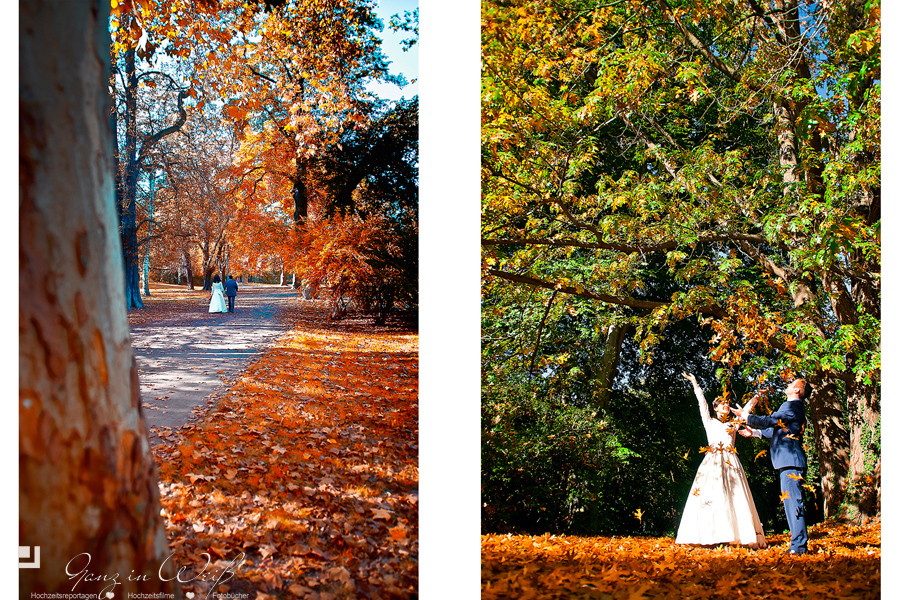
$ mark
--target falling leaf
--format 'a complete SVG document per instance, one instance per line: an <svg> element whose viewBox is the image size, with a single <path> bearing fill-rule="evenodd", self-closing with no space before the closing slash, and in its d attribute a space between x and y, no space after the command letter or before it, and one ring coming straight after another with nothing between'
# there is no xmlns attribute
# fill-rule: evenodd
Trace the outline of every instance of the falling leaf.
<svg viewBox="0 0 900 600"><path fill-rule="evenodd" d="M639 520L637 521L642 522L642 518L643 512L639 507L634 513L634 516Z"/></svg>

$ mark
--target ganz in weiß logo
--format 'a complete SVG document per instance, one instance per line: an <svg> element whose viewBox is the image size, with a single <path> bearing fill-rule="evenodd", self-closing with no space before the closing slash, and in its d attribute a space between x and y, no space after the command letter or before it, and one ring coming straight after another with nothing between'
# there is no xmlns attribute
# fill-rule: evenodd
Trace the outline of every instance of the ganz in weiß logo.
<svg viewBox="0 0 900 600"><path fill-rule="evenodd" d="M19 568L40 568L40 546L28 547L30 546L19 546L18 550L19 562ZM26 561L31 558L31 563ZM32 553L32 547L33 549L33 556Z"/></svg>

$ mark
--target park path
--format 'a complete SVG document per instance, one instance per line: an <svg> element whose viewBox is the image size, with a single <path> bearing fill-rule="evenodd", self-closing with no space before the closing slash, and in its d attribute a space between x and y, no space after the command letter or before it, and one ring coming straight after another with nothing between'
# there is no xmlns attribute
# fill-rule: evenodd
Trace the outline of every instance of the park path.
<svg viewBox="0 0 900 600"><path fill-rule="evenodd" d="M241 284L233 313L208 313L208 296L204 294L184 301L190 303L187 310L161 314L141 324L133 324L131 328L133 352L137 360L143 416L150 432L150 443L155 445L177 428L188 423L229 389L243 371L287 329L278 316L297 296L296 291L281 286Z"/></svg>

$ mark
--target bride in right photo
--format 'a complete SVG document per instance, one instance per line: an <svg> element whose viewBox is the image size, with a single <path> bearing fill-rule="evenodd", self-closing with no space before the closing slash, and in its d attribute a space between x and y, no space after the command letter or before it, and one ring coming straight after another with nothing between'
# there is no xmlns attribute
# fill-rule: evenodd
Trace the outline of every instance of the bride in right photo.
<svg viewBox="0 0 900 600"><path fill-rule="evenodd" d="M700 407L700 414L707 436L708 446L702 449L705 455L693 480L675 540L679 544L697 544L702 545L733 544L746 545L752 548L762 548L766 546L765 536L742 465L735 448L736 434L741 427L740 422L732 418L730 407L724 398L718 397L713 402L714 417L710 415L708 404L694 374L684 373L684 377L691 383ZM744 428L747 436L751 433Z"/></svg>

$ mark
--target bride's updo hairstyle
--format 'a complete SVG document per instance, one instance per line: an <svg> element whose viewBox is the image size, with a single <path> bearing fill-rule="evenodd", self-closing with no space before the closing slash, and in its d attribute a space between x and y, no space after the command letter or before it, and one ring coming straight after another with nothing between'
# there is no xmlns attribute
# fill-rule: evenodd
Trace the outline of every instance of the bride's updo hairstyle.
<svg viewBox="0 0 900 600"><path fill-rule="evenodd" d="M725 398L720 396L714 399L712 404L714 411L722 404L727 404ZM724 418L717 415L715 416L722 422L728 422L731 418L731 414L729 410L729 413L724 416Z"/></svg>

